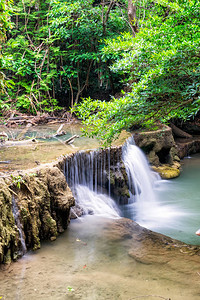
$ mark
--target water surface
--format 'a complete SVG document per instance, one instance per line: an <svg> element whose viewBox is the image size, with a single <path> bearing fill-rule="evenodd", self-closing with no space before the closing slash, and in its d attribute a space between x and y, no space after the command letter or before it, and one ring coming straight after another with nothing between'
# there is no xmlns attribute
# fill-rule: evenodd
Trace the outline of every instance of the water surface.
<svg viewBox="0 0 200 300"><path fill-rule="evenodd" d="M200 268L195 257L185 255L179 251L175 253L168 251L163 255L160 249L152 248L145 245L145 250L142 241L138 252L144 252L155 258L147 262L138 260L133 258L129 253L134 247L134 242L130 237L122 236L112 229L112 223L116 221L93 216L88 216L78 220L72 221L67 231L58 238L55 242L49 243L43 243L42 248L34 253L29 253L23 258L17 262L12 264L8 270L0 273L0 296L7 300L48 299L56 300L61 299L105 300L117 300L145 299L152 300L159 299L186 300L198 300L200 296ZM156 256L159 258L157 262L155 260Z"/></svg>
<svg viewBox="0 0 200 300"><path fill-rule="evenodd" d="M73 124L65 124L62 130L66 131L66 135L58 137L50 138L46 138L54 135L60 126L60 124L46 125L37 126L29 128L24 137L24 138L28 140L36 138L36 142L32 143L27 143L27 145L11 145L10 147L0 146L0 161L9 161L9 164L0 164L0 172L5 172L14 170L27 169L35 167L39 162L39 164L51 162L57 159L59 156L68 154L73 153L80 150L90 149L99 147L99 144L97 140L84 137L81 136L81 125L82 124L77 123ZM0 131L5 131L10 137L16 139L19 135L23 128L16 128L12 129L0 128ZM64 141L74 135L79 135L80 137L74 140L74 143L71 145L66 145Z"/></svg>

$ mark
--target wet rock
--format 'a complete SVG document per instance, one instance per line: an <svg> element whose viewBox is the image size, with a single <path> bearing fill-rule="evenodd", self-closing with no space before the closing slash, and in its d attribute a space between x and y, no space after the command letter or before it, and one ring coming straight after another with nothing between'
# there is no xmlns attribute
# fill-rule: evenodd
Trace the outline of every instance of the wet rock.
<svg viewBox="0 0 200 300"><path fill-rule="evenodd" d="M187 156L192 154L199 153L200 151L200 139L199 137L195 137L189 140L185 141L185 139L176 139L177 148L178 152L178 155L181 159Z"/></svg>
<svg viewBox="0 0 200 300"><path fill-rule="evenodd" d="M174 257L177 259L180 255L180 262L183 258L186 259L190 256L199 261L200 250L200 246L196 246L188 245L184 243L161 234L154 232L143 227L139 225L135 222L126 218L122 218L114 221L106 227L103 233L105 239L106 238L113 242L121 241L125 242L128 253L135 261L145 264L160 264L162 265L168 263L170 264Z"/></svg>
<svg viewBox="0 0 200 300"><path fill-rule="evenodd" d="M158 166L162 164L173 164L177 159L177 150L175 142L173 137L171 128L166 126L162 127L164 128L154 131L146 132L135 133L134 136L135 141L136 145L140 147L144 152L146 154L151 165Z"/></svg>
<svg viewBox="0 0 200 300"><path fill-rule="evenodd" d="M111 195L115 199L121 203L127 203L130 196L128 186L128 178L126 172L125 167L122 161L122 146L114 146L116 147L107 148L102 150L96 151L81 151L74 154L74 153L66 157L67 164L66 171L66 179L70 186L74 186L76 184L82 184L83 177L86 185L91 187L100 193L104 192ZM74 179L76 182L75 184Z"/></svg>
<svg viewBox="0 0 200 300"><path fill-rule="evenodd" d="M162 177L160 178L167 179L172 179L178 177L180 174L180 169L179 171L180 166L179 164L171 166L167 165L157 166L159 167L153 166L152 168L155 172L160 173L158 174Z"/></svg>
<svg viewBox="0 0 200 300"><path fill-rule="evenodd" d="M15 222L14 217L12 211L12 196L10 191L5 183L3 179L0 179L0 263L5 262L3 263L9 262L13 258L11 254L17 252L17 250L19 246L19 234L17 229L15 225Z"/></svg>
<svg viewBox="0 0 200 300"><path fill-rule="evenodd" d="M70 219L75 219L81 217L84 213L84 212L83 208L76 204L75 206L71 207L70 214Z"/></svg>
<svg viewBox="0 0 200 300"><path fill-rule="evenodd" d="M67 185L65 177L60 168L61 166L61 161L59 167L54 164L42 165L30 171L22 172L19 176L19 173L13 174L12 176L0 179L0 263L6 263L19 257L21 245L19 234L19 229L16 225L12 210L12 197L14 197L19 212L18 212L25 241L27 248L35 250L40 248L40 241L48 239L52 240L56 239L57 235L62 232L67 228L69 221L70 207L73 206L75 201L71 191Z"/></svg>

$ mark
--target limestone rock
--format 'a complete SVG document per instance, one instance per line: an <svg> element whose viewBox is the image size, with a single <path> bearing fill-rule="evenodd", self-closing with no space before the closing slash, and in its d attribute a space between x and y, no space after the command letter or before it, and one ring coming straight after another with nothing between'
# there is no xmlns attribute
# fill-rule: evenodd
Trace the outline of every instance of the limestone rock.
<svg viewBox="0 0 200 300"><path fill-rule="evenodd" d="M156 172L160 174L161 178L166 179L172 179L178 177L180 175L180 171L177 167L176 165L172 166L167 165L163 165L161 166L153 166L152 169Z"/></svg>
<svg viewBox="0 0 200 300"><path fill-rule="evenodd" d="M5 263L17 258L21 247L21 243L19 233L19 229L16 225L12 210L12 197L14 197L16 204L21 225L22 235L24 235L25 241L27 248L35 250L39 248L41 240L54 240L59 233L64 231L67 227L69 222L70 207L73 206L75 201L71 191L68 186L64 175L58 166L51 164L43 165L32 170L26 170L26 173L18 174L13 175L4 179L0 179L0 263Z"/></svg>
<svg viewBox="0 0 200 300"><path fill-rule="evenodd" d="M147 156L149 161L152 165L158 166L161 164L173 164L177 157L177 151L175 142L173 137L171 128L166 126L161 129L155 131L145 132L139 132L134 134L134 137L136 145L142 149Z"/></svg>

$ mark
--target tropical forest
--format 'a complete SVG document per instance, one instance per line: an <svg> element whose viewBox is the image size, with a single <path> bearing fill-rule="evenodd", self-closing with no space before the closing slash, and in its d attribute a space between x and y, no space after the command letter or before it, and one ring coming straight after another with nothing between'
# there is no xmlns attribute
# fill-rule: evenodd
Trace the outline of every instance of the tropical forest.
<svg viewBox="0 0 200 300"><path fill-rule="evenodd" d="M0 0L0 300L32 300L39 299L66 300L132 300L136 299L199 300L200 267L200 191L199 187L200 169L200 2L195 0L13 0Z"/></svg>

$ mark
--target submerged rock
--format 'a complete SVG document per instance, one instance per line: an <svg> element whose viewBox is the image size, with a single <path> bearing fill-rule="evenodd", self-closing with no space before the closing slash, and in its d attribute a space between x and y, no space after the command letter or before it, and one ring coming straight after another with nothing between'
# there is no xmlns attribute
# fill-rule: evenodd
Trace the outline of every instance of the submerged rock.
<svg viewBox="0 0 200 300"><path fill-rule="evenodd" d="M199 261L200 251L200 246L188 245L184 243L166 236L159 233L154 232L143 227L139 225L135 222L126 218L122 218L111 222L111 224L107 225L104 230L104 237L108 239L116 242L121 241L126 244L126 247L128 251L128 255L138 262L145 264L171 264L174 258L181 262L182 259L188 259L188 256L197 262Z"/></svg>
<svg viewBox="0 0 200 300"><path fill-rule="evenodd" d="M81 217L83 214L84 216L84 209L78 205L76 204L75 206L71 207L70 214L70 219L75 219Z"/></svg>

